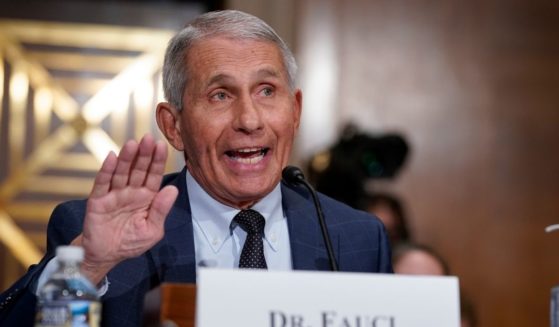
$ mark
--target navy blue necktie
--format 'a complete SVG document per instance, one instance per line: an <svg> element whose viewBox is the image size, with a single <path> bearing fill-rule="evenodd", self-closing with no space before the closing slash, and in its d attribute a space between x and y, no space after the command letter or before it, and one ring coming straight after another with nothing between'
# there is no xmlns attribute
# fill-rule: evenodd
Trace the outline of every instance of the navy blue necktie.
<svg viewBox="0 0 559 327"><path fill-rule="evenodd" d="M246 240L242 250L239 262L239 268L267 269L266 259L265 261L263 243L265 220L261 214L254 210L249 209L247 210L241 210L233 219L247 234Z"/></svg>

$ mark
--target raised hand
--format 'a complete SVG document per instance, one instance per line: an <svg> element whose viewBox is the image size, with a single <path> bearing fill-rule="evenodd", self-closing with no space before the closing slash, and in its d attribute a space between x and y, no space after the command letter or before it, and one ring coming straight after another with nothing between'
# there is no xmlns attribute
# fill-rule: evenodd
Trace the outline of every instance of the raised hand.
<svg viewBox="0 0 559 327"><path fill-rule="evenodd" d="M83 232L73 243L83 246L85 254L82 270L94 283L98 283L114 266L125 259L140 255L149 249L163 237L165 219L179 191L173 186L160 187L167 155L167 147L162 141L155 142L151 135L145 135L139 144L135 141L128 141L121 150L118 156L111 152L106 158L95 179L93 188L87 203Z"/></svg>

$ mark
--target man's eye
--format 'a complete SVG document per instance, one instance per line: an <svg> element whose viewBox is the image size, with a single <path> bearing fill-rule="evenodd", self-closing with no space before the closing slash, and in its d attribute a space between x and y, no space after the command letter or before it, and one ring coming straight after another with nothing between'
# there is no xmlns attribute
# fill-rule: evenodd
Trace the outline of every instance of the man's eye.
<svg viewBox="0 0 559 327"><path fill-rule="evenodd" d="M210 97L214 100L222 101L227 99L227 94L224 92L218 92L214 94Z"/></svg>
<svg viewBox="0 0 559 327"><path fill-rule="evenodd" d="M261 93L265 96L267 97L272 96L274 91L273 88L269 87L265 87L267 88L262 89Z"/></svg>

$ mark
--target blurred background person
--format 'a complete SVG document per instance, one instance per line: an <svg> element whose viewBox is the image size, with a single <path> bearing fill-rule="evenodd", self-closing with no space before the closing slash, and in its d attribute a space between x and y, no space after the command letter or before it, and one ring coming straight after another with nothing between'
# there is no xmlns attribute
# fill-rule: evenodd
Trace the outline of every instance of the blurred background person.
<svg viewBox="0 0 559 327"><path fill-rule="evenodd" d="M411 241L412 237L409 227L403 203L399 198L394 195L387 193L374 193L371 195L366 195L359 207L359 209L366 211L378 217L383 223L388 233L390 240L392 246L396 246L398 243Z"/></svg>
<svg viewBox="0 0 559 327"><path fill-rule="evenodd" d="M437 275L442 276L449 275L450 270L448 265L441 255L428 246L417 243L407 242L405 243L401 243L394 247L392 256L394 272L398 274L415 275Z"/></svg>
<svg viewBox="0 0 559 327"><path fill-rule="evenodd" d="M408 275L422 275L443 276L452 275L448 264L442 256L432 248L424 244L409 242L403 242L394 247L392 256L394 273ZM461 290L460 298L461 327L474 327L478 326L477 317L474 306L469 297Z"/></svg>

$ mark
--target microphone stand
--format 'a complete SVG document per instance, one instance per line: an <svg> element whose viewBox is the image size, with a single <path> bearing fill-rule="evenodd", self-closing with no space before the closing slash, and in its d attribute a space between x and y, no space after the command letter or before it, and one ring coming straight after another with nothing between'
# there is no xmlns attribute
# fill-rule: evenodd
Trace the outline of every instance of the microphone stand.
<svg viewBox="0 0 559 327"><path fill-rule="evenodd" d="M291 166L289 166L284 169L283 175L286 180L292 184L296 184L298 183L302 184L307 188L311 195L313 199L314 204L317 214L322 234L325 244L329 260L331 271L339 271L339 270L334 254L328 230L325 221L322 209L315 190L313 188L305 179L303 174L299 168Z"/></svg>

